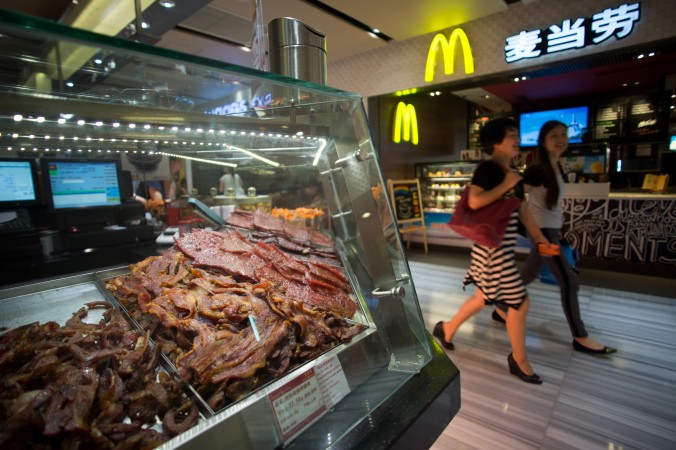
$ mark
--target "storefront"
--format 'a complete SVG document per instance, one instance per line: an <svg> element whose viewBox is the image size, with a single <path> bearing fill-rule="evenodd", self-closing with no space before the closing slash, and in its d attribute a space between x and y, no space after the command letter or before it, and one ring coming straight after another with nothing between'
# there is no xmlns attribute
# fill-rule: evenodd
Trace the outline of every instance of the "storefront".
<svg viewBox="0 0 676 450"><path fill-rule="evenodd" d="M450 245L465 245L445 227L459 193L471 172L457 168L472 162L479 150L478 132L483 122L495 117L510 116L520 124L523 159L516 164L526 165L541 123L553 117L569 122L570 147L562 162L576 184L589 184L590 199L611 194L610 199L630 193L633 201L658 199L663 209L672 210L672 197L643 187L646 175L669 174L674 185L674 154L668 143L676 131L673 109L676 74L676 34L670 25L668 1L622 2L556 2L544 0L512 8L507 12L412 40L404 47L388 49L388 60L408 61L394 69L395 61L380 70L369 66L369 80L359 80L362 90L376 93L368 98L368 110L385 177L395 179L420 178L430 241ZM675 236L666 230L658 239L666 239L657 256L647 246L621 252L604 250L597 246L585 246L583 256L672 265L674 260ZM339 65L338 80L347 79L344 68L355 69L358 57ZM397 86L396 92L376 92L375 79L383 85ZM621 224L625 230L633 230L635 220ZM356 89L353 73L350 86ZM635 207L620 204L621 210ZM374 53L367 57L379 60Z"/></svg>

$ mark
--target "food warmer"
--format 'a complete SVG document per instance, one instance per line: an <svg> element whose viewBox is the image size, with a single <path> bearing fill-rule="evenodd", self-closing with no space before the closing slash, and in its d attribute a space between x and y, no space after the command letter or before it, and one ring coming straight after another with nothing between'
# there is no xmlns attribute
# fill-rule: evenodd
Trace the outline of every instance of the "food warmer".
<svg viewBox="0 0 676 450"><path fill-rule="evenodd" d="M165 442L161 448L327 448L382 448L409 444L414 447L430 446L460 409L459 372L427 332L403 248L388 200L361 100L358 95L310 83L92 33L0 10L0 151L4 157L40 160L44 158L121 159L130 154L150 160L161 157L184 161L189 184L197 185L208 174L220 174L224 165L276 181L281 192L303 180L319 180L322 206L327 213L320 230L331 238L357 308L350 322L364 325L362 333L297 366L216 412L201 404L198 424ZM107 282L130 271L126 264L6 286L0 292L0 326L6 330L37 321L63 323L86 302L101 301L122 307L105 287ZM162 370L174 371L171 361L163 354ZM44 208L46 217L53 212L45 202L35 208Z"/></svg>

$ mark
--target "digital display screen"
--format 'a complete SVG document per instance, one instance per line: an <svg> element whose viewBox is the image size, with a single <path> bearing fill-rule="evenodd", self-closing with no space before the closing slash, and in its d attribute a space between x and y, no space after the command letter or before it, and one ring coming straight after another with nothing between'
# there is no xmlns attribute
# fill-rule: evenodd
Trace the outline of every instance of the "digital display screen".
<svg viewBox="0 0 676 450"><path fill-rule="evenodd" d="M120 206L121 198L118 176L118 164L114 161L57 161L53 160L45 162L43 170L47 171L47 180L50 188L52 204L55 209L80 208L110 206Z"/></svg>
<svg viewBox="0 0 676 450"><path fill-rule="evenodd" d="M33 203L39 201L35 180L35 173L32 161L15 159L17 160L2 159L0 162L0 203L19 205L23 203Z"/></svg>
<svg viewBox="0 0 676 450"><path fill-rule="evenodd" d="M552 120L560 121L568 126L568 135L570 144L579 144L583 142L583 136L587 133L589 108L586 106L566 108L524 113L520 114L520 145L526 147L537 146L539 133L542 126L545 122Z"/></svg>
<svg viewBox="0 0 676 450"><path fill-rule="evenodd" d="M671 135L670 138L669 146L669 150L676 151L676 135Z"/></svg>

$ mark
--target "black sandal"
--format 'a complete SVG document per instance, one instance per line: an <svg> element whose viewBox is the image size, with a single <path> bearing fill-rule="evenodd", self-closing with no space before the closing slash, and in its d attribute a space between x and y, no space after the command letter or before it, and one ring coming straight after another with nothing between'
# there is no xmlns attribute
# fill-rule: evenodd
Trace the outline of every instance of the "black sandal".
<svg viewBox="0 0 676 450"><path fill-rule="evenodd" d="M443 347L444 347L449 350L454 350L455 348L454 344L451 342L446 342L445 337L443 329L443 323L444 322L440 321L435 326L432 334L439 339Z"/></svg>
<svg viewBox="0 0 676 450"><path fill-rule="evenodd" d="M592 349L587 347L580 343L576 340L573 340L572 345L574 350L585 353L596 354L609 354L617 352L617 349L611 347L605 346L601 349Z"/></svg>

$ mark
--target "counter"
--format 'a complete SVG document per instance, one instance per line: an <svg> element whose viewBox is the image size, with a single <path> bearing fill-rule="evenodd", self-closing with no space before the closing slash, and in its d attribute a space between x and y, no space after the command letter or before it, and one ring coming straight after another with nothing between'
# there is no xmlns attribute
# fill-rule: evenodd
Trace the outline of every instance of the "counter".
<svg viewBox="0 0 676 450"><path fill-rule="evenodd" d="M355 372L349 367L358 368L357 373L367 365L361 352L378 334L372 332L348 345L343 345L290 373L258 394L254 393L231 408L212 416L202 414L195 426L162 445L161 450L221 448L224 435L238 448L254 449L265 448L279 448L280 444L272 420L267 420L268 394L278 385L283 386L322 363L340 361L338 371L348 378L350 388L346 396L285 447L298 449L331 447L350 449L373 448L371 449L431 447L460 409L460 372L432 337L426 331L424 336L432 350L431 360L413 377L386 365L360 383L355 383ZM88 272L49 280L26 283L0 289L0 327L14 328L28 323L54 321L62 325L71 317L71 313L92 301L115 303L105 289L102 280L126 271L125 266L94 272ZM97 323L101 318L101 312L93 310L87 323ZM344 433L335 434L339 424L351 424ZM163 368L169 372L173 366L165 364ZM370 352L367 358L374 358Z"/></svg>
<svg viewBox="0 0 676 450"><path fill-rule="evenodd" d="M602 259L667 267L676 267L676 194L625 192L614 192L605 197L591 198L564 196L564 236L580 253L582 257Z"/></svg>

